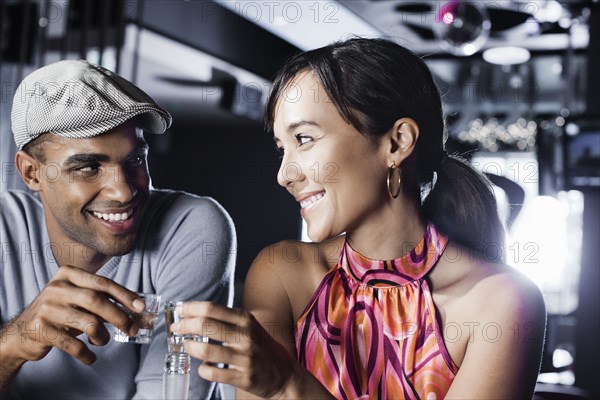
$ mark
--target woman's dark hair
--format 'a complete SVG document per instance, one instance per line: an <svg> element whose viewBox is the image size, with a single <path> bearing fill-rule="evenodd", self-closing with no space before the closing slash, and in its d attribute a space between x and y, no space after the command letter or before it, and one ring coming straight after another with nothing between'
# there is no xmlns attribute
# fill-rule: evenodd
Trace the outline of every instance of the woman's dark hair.
<svg viewBox="0 0 600 400"><path fill-rule="evenodd" d="M489 258L502 259L504 244L504 231L498 216L495 198L489 181L460 158L447 155L445 149L446 133L440 96L429 68L419 57L406 48L387 40L355 38L299 54L289 59L275 77L271 94L267 102L265 117L267 128L272 129L276 105L287 86L298 73L309 70L314 72L343 119L364 135L376 138L386 133L399 118L410 117L418 124L420 131L414 156L409 158L403 168L404 182L417 192L431 186L435 176L435 183L422 205L425 214L438 228L452 239L465 245Z"/></svg>

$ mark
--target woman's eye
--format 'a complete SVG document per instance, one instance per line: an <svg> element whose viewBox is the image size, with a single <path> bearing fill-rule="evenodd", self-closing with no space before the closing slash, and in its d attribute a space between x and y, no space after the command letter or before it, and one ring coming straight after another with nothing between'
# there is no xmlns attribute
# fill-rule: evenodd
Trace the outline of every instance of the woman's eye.
<svg viewBox="0 0 600 400"><path fill-rule="evenodd" d="M299 135L297 135L296 138L299 144L299 145L303 145L309 142L313 141L313 138L309 136Z"/></svg>

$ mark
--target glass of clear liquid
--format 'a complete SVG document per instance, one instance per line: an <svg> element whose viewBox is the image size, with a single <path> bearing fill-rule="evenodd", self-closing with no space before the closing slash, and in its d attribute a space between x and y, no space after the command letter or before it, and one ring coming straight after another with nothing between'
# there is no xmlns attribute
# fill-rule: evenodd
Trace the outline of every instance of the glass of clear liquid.
<svg viewBox="0 0 600 400"><path fill-rule="evenodd" d="M114 328L113 340L120 343L128 343L147 344L151 342L155 325L158 318L161 296L156 294L138 293L138 296L144 300L145 304L145 310L141 312L134 312L118 304L122 309L125 312L135 321L139 328L137 335L133 336L128 335L115 327Z"/></svg>
<svg viewBox="0 0 600 400"><path fill-rule="evenodd" d="M209 343L208 337L196 334L188 334L184 335L176 334L171 331L171 325L180 321L182 318L177 312L177 307L182 306L184 302L182 301L167 301L164 306L167 337L168 353L184 353L184 340L191 340L200 342Z"/></svg>

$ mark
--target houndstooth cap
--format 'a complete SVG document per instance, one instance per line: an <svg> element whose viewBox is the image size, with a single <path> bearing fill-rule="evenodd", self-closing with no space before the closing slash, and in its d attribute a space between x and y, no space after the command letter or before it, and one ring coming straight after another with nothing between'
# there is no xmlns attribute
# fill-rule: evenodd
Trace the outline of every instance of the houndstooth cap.
<svg viewBox="0 0 600 400"><path fill-rule="evenodd" d="M171 115L155 103L153 99L140 89L120 76L106 69L83 60L64 60L43 67L33 72L22 81L15 93L11 117L13 136L18 149L22 150L25 145L42 134L48 132L70 138L88 138L108 131L139 115L138 126L146 131L161 134L171 125Z"/></svg>

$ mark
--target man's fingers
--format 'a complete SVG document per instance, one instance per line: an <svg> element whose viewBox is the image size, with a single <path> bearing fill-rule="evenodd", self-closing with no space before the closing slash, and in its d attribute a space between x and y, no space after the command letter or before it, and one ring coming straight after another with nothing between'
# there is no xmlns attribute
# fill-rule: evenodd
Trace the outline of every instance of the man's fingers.
<svg viewBox="0 0 600 400"><path fill-rule="evenodd" d="M94 274L89 273L79 268L68 266L61 266L60 271L67 275L70 281L77 286L95 291L104 293L109 297L115 300L126 307L134 311L143 311L144 307L144 301L135 293L107 278Z"/></svg>
<svg viewBox="0 0 600 400"><path fill-rule="evenodd" d="M84 309L110 323L122 331L134 336L139 330L127 312L108 298L112 299L122 305L127 309L134 311L141 311L145 308L144 301L135 293L107 278L89 273L79 268L68 266L61 266L59 273L55 279L60 279L68 282L77 289L69 293L69 302L73 305Z"/></svg>
<svg viewBox="0 0 600 400"><path fill-rule="evenodd" d="M96 361L96 355L90 350L87 347L82 341L77 339L72 336L65 330L56 328L52 326L49 326L45 329L46 341L52 345L64 351L80 361L82 363L86 365L90 365Z"/></svg>
<svg viewBox="0 0 600 400"><path fill-rule="evenodd" d="M81 333L85 333L92 344L100 346L106 344L110 339L110 334L104 325L104 321L96 316L82 310L75 309L71 313L68 319L64 322L64 326L67 327L72 336L75 337Z"/></svg>
<svg viewBox="0 0 600 400"><path fill-rule="evenodd" d="M71 292L71 304L101 318L102 320L110 323L122 331L134 334L137 332L138 327L136 327L133 321L125 311L116 304L109 300L105 294L96 291L92 289L82 288L78 288ZM92 336L96 332L98 319L89 319L93 316L86 318L82 313L77 315L82 319L79 323L85 328L91 329Z"/></svg>

